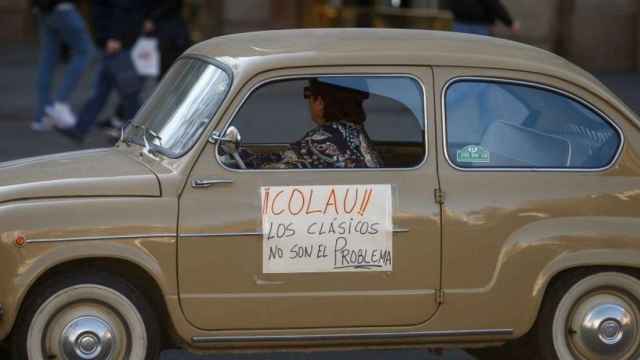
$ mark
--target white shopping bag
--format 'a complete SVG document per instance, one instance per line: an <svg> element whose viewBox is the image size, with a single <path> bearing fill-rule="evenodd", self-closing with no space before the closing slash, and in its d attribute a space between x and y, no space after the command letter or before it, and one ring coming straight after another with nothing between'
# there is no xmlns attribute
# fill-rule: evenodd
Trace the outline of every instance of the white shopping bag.
<svg viewBox="0 0 640 360"><path fill-rule="evenodd" d="M139 37L132 49L131 54L134 65L138 73L142 76L157 77L160 72L160 56L158 48L158 41L155 37Z"/></svg>

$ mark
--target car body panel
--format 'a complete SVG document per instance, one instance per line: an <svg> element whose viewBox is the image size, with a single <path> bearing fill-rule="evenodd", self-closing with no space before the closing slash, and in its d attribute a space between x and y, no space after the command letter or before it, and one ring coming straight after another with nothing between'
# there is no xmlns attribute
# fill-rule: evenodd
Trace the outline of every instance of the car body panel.
<svg viewBox="0 0 640 360"><path fill-rule="evenodd" d="M0 203L14 200L29 199L45 197L102 196L160 196L160 186L154 173L141 163L114 149L100 149L96 150L74 152L27 159L0 164Z"/></svg>
<svg viewBox="0 0 640 360"><path fill-rule="evenodd" d="M585 100L607 115L624 133L626 137L621 155L611 168L599 171L558 170L528 171L489 170L485 171L455 169L445 157L444 152L439 152L441 185L446 197L443 214L443 285L447 300L460 299L464 305L482 309L494 303L493 309L507 308L514 303L529 310L506 314L516 334L522 335L532 326L547 283L551 277L541 275L553 268L557 271L579 266L602 265L593 261L593 256L585 256L582 264L575 261L559 267L565 257L579 259L583 253L622 254L626 251L635 252L639 241L638 225L640 169L633 139L638 131L625 120L622 114L591 93L556 78L502 70L484 70L440 67L436 69L436 85L441 100L445 84L453 79L468 76L491 79L514 79L561 89ZM624 256L618 260L626 266L640 267L640 258L629 264L630 257ZM443 121L443 102L439 100L438 109L439 123ZM496 313L490 321L495 321L505 315ZM475 324L483 323L480 318L468 320ZM442 130L438 135L444 145ZM464 271L459 270L460 264L464 264Z"/></svg>

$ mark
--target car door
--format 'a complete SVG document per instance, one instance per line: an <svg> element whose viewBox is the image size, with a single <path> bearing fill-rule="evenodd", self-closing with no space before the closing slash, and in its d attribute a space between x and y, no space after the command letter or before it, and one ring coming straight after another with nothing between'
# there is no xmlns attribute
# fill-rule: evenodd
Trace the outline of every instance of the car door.
<svg viewBox="0 0 640 360"><path fill-rule="evenodd" d="M435 158L433 111L427 104L431 104L432 74L429 68L370 67L346 72L343 68L326 67L271 72L254 78L243 89L217 128L218 134L224 134L228 126L236 127L242 138L240 155L248 169L241 169L220 143L207 146L195 165L180 201L179 244L179 288L181 305L188 320L198 328L218 330L320 328L411 325L426 322L438 308L436 293L440 285L440 207L434 200L434 191L438 186ZM312 79L366 94L363 107L366 120L363 125L373 150L380 158L381 168L338 169L318 168L313 162L296 169L282 164L282 154L301 138L310 139L308 131L315 128L305 92ZM303 194L314 196L311 206L292 205L290 198ZM321 224L312 225L315 208L330 213ZM275 236L289 238L276 247L266 246ZM369 232L363 230L366 221L380 224L380 233L369 226ZM360 220L358 240L350 238L349 226L354 231ZM368 207L373 212L363 215L352 210ZM368 190L376 192L369 205L365 204ZM277 220L281 210L296 215ZM289 202L267 205L278 196ZM309 233L319 240L310 244ZM361 244L348 249L347 242Z"/></svg>
<svg viewBox="0 0 640 360"><path fill-rule="evenodd" d="M592 104L594 97L583 89L554 78L520 72L479 69L436 68L436 87L443 90L438 112L442 117L442 150L440 154L440 179L446 199L443 208L443 287L448 301L472 309L485 309L489 312L471 311L468 321L481 329L513 326L516 318L525 323L537 315L530 309L532 288L540 289L541 284L536 283L544 266L568 248L554 244L556 239L574 239L575 244L601 246L606 241L584 231L585 224L594 224L602 216L630 216L623 200L614 207L605 192L624 186L635 189L636 184L621 182L619 174L623 171L615 166L623 147L623 137L619 125ZM498 310L515 303L522 304L522 313L506 312Z"/></svg>

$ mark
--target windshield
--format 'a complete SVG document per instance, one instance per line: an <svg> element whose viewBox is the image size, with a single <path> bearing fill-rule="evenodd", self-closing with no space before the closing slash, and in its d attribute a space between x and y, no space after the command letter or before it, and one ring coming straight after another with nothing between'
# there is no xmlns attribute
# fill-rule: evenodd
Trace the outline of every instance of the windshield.
<svg viewBox="0 0 640 360"><path fill-rule="evenodd" d="M176 62L159 85L155 92L138 113L124 134L124 141L131 142L150 147L153 151L161 153L172 158L180 157L191 148L214 115L223 100L230 85L231 79L227 73L214 65L201 60L190 58L183 58Z"/></svg>

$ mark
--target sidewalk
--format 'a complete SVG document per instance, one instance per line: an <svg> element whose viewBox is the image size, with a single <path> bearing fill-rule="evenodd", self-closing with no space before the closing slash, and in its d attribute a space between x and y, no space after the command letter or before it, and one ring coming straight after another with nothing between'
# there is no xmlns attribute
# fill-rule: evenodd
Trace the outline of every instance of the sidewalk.
<svg viewBox="0 0 640 360"><path fill-rule="evenodd" d="M35 88L38 51L32 44L4 46L0 53L0 162L24 157L76 150L80 148L75 144L54 132L34 132L29 127L32 120L33 106L35 102ZM624 73L622 74L602 74L597 76L629 105L635 112L640 113L640 73ZM74 108L77 112L82 103L90 94L95 64L93 64L86 76L82 80L80 88L74 95L73 102ZM107 137L96 130L81 148L92 148L110 146ZM111 109L107 109L105 113L109 114Z"/></svg>

